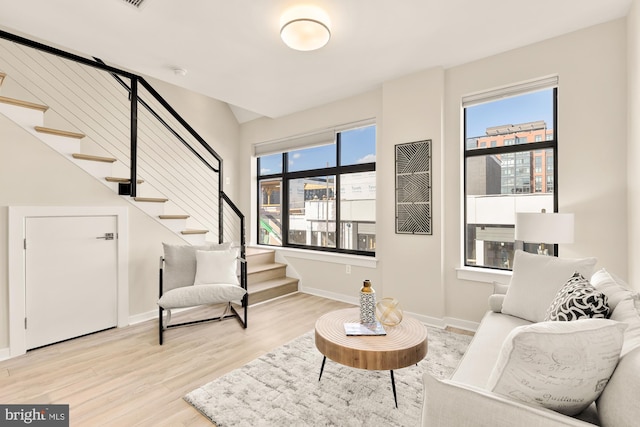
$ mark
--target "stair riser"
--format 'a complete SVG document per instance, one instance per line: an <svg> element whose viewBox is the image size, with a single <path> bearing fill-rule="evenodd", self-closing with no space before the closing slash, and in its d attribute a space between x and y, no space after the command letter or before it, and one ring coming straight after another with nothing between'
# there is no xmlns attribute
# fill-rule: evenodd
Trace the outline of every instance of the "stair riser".
<svg viewBox="0 0 640 427"><path fill-rule="evenodd" d="M268 289L253 293L249 292L249 305L254 304L275 298L299 291L298 290L298 282L287 284Z"/></svg>
<svg viewBox="0 0 640 427"><path fill-rule="evenodd" d="M253 273L249 273L247 278L247 282L249 285L286 276L286 266L276 268L272 269Z"/></svg>
<svg viewBox="0 0 640 427"><path fill-rule="evenodd" d="M32 133L45 143L55 150L61 153L66 155L70 155L81 151L81 145L80 140L73 138L41 133L39 133L34 130Z"/></svg>
<svg viewBox="0 0 640 427"><path fill-rule="evenodd" d="M173 231L177 233L181 232L183 230L187 229L187 220L185 219L161 219L160 221L168 228Z"/></svg>
<svg viewBox="0 0 640 427"><path fill-rule="evenodd" d="M40 111L22 107L15 106L3 103L0 103L0 112L18 124L27 129L32 128L35 126L43 126L44 114Z"/></svg>
<svg viewBox="0 0 640 427"><path fill-rule="evenodd" d="M249 264L253 266L267 264L271 264L275 262L275 252L266 252L268 253L263 253L247 255L247 260Z"/></svg>
<svg viewBox="0 0 640 427"><path fill-rule="evenodd" d="M88 173L92 175L105 183L104 178L112 175L112 163L100 162L86 160L76 159L68 156L71 160Z"/></svg>
<svg viewBox="0 0 640 427"><path fill-rule="evenodd" d="M164 203L141 202L137 202L132 199L128 196L122 196L132 203L140 209L145 212L151 216L156 217L164 213Z"/></svg>
<svg viewBox="0 0 640 427"><path fill-rule="evenodd" d="M136 184L136 197L145 197L150 198L157 197L161 197L148 186L144 186L145 182ZM106 185L113 190L116 194L120 194L119 191L119 183L109 182L105 180Z"/></svg>
<svg viewBox="0 0 640 427"><path fill-rule="evenodd" d="M206 242L206 238L207 234L196 234L184 235L180 234L181 237L192 245L204 245Z"/></svg>

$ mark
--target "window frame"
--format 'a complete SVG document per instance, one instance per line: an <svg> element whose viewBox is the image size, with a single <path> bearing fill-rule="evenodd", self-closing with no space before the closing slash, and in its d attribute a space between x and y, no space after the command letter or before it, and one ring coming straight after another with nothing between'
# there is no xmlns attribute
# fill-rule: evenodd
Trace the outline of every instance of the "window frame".
<svg viewBox="0 0 640 427"><path fill-rule="evenodd" d="M467 260L468 215L467 196L467 160L474 157L529 152L533 153L537 150L543 150L547 159L547 150L553 150L553 212L558 212L558 135L558 85L556 80L555 84L551 84L546 87L534 88L527 90L520 91L514 94L509 94L508 88L505 92L504 98L524 95L542 90L552 90L552 102L553 138L547 138L541 141L534 141L523 144L517 144L492 147L467 149L467 108L483 102L473 102L466 106L463 101L462 110L463 129L462 142L462 156L463 172L462 176L463 192L463 208L461 226L462 226L461 265L465 268L475 268L487 271L502 271L509 272L513 270L493 266L469 264ZM486 103L497 101L500 97L487 97ZM558 245L554 243L554 255L558 257ZM518 242L514 242L514 250L523 247L518 247ZM548 163L545 172L545 176L548 169ZM536 194L533 190L530 194ZM531 167L534 167L533 160Z"/></svg>
<svg viewBox="0 0 640 427"><path fill-rule="evenodd" d="M258 245L277 248L288 248L355 255L371 257L375 257L376 252L353 249L344 249L339 247L341 240L341 212L340 183L341 175L368 172L376 172L376 161L346 165L341 165L341 134L358 128L375 127L377 146L377 123L368 123L360 126L344 127L334 132L334 140L336 160L336 166L289 172L289 153L295 151L306 148L310 148L314 146L302 146L280 153L282 157L282 172L273 174L261 175L260 157L265 155L257 156L257 176L256 180L257 194L256 230L260 231L260 215L261 197L260 184L262 180L281 179L281 201L282 245L276 245L268 244L258 241ZM297 179L324 177L335 176L334 186L335 202L335 237L336 247L317 246L289 243L290 224L289 205L289 197L290 181Z"/></svg>

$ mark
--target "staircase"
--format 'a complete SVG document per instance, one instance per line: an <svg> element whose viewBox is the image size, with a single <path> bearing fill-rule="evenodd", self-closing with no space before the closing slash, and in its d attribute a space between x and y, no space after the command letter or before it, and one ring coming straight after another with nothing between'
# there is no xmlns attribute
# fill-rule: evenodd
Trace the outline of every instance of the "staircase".
<svg viewBox="0 0 640 427"><path fill-rule="evenodd" d="M286 264L279 263L275 262L275 251L270 249L265 249L252 247L248 247L246 251L247 268L248 298L249 305L255 304L290 294L298 291L298 279L286 276Z"/></svg>
<svg viewBox="0 0 640 427"><path fill-rule="evenodd" d="M86 135L78 132L52 128L44 126L45 113L49 110L48 106L7 97L0 96L0 113L5 115L47 145L110 188L117 194L122 194L121 186L130 184L130 178L113 176L114 166L117 166L117 159L113 157L82 153L82 142ZM255 248L248 248L246 252L247 266L248 300L252 305L298 291L298 279L286 277L286 264L275 263L275 251ZM165 213L165 206L170 199L162 196L141 196L132 198L124 195L123 199L131 203L177 234L190 244L198 245L204 243L209 230L201 227L187 228L187 221L191 220L188 214ZM144 179L137 179L141 194L145 192ZM7 77L5 73L0 72L0 88Z"/></svg>
<svg viewBox="0 0 640 427"><path fill-rule="evenodd" d="M46 106L21 100L0 96L0 112L12 120L67 159L81 168L117 193L120 185L131 183L129 178L112 176L113 167L117 160L115 158L82 153L81 140L85 138L84 134L76 132L46 127L43 125L46 111L50 108ZM178 234L190 244L200 244L204 243L207 230L200 228L187 228L186 223L190 215L170 215L164 214L164 205L169 199L162 197L124 197L124 199L132 203L171 230ZM6 73L0 73L0 87L7 77ZM139 179L137 184L142 184L145 180Z"/></svg>

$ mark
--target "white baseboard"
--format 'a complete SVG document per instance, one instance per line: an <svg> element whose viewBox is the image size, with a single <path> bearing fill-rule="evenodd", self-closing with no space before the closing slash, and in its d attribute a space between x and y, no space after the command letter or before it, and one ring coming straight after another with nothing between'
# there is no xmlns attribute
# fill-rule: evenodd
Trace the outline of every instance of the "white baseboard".
<svg viewBox="0 0 640 427"><path fill-rule="evenodd" d="M464 330L474 332L478 329L479 323L455 318L445 317L443 320L445 324L445 327L453 327Z"/></svg>
<svg viewBox="0 0 640 427"><path fill-rule="evenodd" d="M359 299L356 297L348 297L343 294L339 294L325 291L319 289L300 286L299 288L299 292L308 294L346 303L357 305L359 304Z"/></svg>
<svg viewBox="0 0 640 427"><path fill-rule="evenodd" d="M10 348L3 348L1 349L0 350L0 361L6 360L11 358L11 355Z"/></svg>
<svg viewBox="0 0 640 427"><path fill-rule="evenodd" d="M158 310L156 309L151 311L134 315L130 316L129 317L129 325L131 325L139 323L158 318Z"/></svg>

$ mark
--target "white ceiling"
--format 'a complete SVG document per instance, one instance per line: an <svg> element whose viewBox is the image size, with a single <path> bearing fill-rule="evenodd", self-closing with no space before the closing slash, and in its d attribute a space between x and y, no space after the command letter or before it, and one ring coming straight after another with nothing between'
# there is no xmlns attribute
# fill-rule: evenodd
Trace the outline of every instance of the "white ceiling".
<svg viewBox="0 0 640 427"><path fill-rule="evenodd" d="M176 84L229 103L241 123L257 116L278 117L371 90L392 79L436 66L450 67L624 16L628 13L631 0L278 0L145 0L140 9L118 0L0 0L0 27L10 32L15 31L79 52L98 57L111 64ZM279 18L286 9L302 2L320 6L330 15L332 36L328 45L318 51L301 52L288 49L279 39ZM177 76L173 70L176 66L189 72L184 76Z"/></svg>

